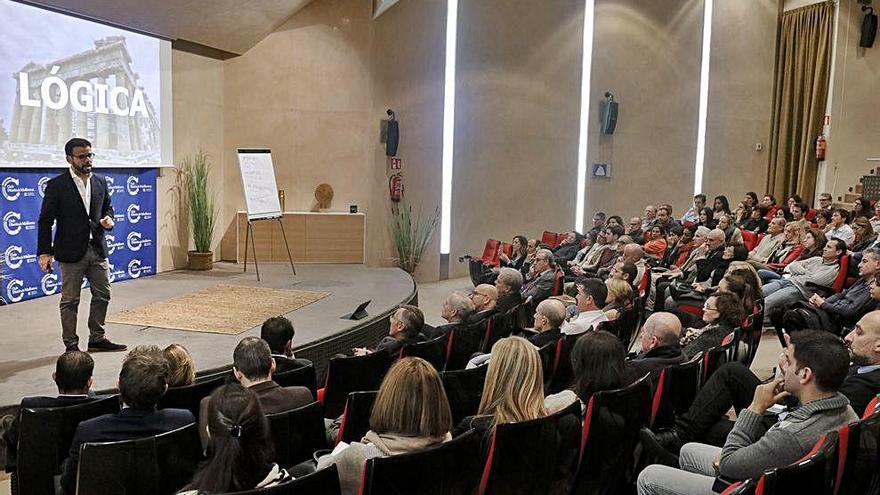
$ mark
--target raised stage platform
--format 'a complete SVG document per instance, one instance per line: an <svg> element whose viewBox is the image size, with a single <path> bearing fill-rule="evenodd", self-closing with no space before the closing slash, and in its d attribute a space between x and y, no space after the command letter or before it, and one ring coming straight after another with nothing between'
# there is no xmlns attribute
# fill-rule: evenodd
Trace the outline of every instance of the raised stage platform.
<svg viewBox="0 0 880 495"><path fill-rule="evenodd" d="M156 276L113 284L109 314L221 284L331 292L330 296L285 315L293 321L296 331L295 356L314 360L320 377L329 357L357 346L373 345L388 329L388 316L398 304L417 301L416 285L408 274L398 268L370 268L356 264L297 264L297 276L293 276L288 263L260 263L262 282L258 282L251 266L248 273L242 273L242 264L218 263L211 272L198 272L182 270L163 273ZM58 294L0 308L0 406L17 405L21 397L28 395L53 395L57 393L51 378L55 361L62 352ZM237 335L225 335L108 323L107 334L110 339L133 347L140 344L153 344L164 347L171 343L183 344L193 356L198 371L212 370L231 364L233 347L245 336L259 336L259 326ZM124 352L114 353L92 353L95 364L93 391L115 388ZM79 312L79 331L81 346L88 339L87 322L90 294L84 289ZM350 312L360 303L372 299L368 318L358 321L344 320L339 317Z"/></svg>

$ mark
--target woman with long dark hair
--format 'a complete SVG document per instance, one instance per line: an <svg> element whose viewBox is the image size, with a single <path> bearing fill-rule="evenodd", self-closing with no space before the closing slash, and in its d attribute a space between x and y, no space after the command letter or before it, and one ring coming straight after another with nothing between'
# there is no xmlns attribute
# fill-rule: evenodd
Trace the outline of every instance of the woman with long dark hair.
<svg viewBox="0 0 880 495"><path fill-rule="evenodd" d="M208 459L196 472L191 482L182 490L187 495L223 493L275 486L292 478L286 471L273 462L274 450L269 431L268 423L255 393L237 383L233 383L219 387L211 394L208 404Z"/></svg>
<svg viewBox="0 0 880 495"><path fill-rule="evenodd" d="M713 216L716 221L719 220L721 215L724 214L730 215L731 213L729 203L727 197L723 195L719 195L714 198L713 209Z"/></svg>
<svg viewBox="0 0 880 495"><path fill-rule="evenodd" d="M591 396L596 392L621 388L631 383L633 378L625 366L625 352L624 347L619 338L607 331L588 332L579 338L573 348L570 357L573 371L574 379L569 389L547 397L545 403L548 414L563 409L576 400L580 400L582 405L588 403Z"/></svg>
<svg viewBox="0 0 880 495"><path fill-rule="evenodd" d="M759 207L759 201L756 193L752 191L745 193L744 201L749 207L754 208Z"/></svg>
<svg viewBox="0 0 880 495"><path fill-rule="evenodd" d="M518 235L513 238L511 243L512 249L511 257L509 257L502 252L499 257L500 263L503 267L511 267L520 271L526 258L527 254L528 241L526 237L522 235Z"/></svg>
<svg viewBox="0 0 880 495"><path fill-rule="evenodd" d="M714 217L714 213L712 209L708 207L704 207L698 214L698 221L695 225L690 228L694 229L700 226L704 226L711 230L714 229L717 223Z"/></svg>

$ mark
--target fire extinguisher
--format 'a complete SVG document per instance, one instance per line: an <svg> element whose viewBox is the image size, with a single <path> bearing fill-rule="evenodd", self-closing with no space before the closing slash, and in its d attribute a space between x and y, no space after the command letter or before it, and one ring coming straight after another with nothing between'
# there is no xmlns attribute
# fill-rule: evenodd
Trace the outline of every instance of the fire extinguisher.
<svg viewBox="0 0 880 495"><path fill-rule="evenodd" d="M816 143L816 157L817 161L824 161L825 159L827 142L824 135L820 134L817 138Z"/></svg>
<svg viewBox="0 0 880 495"><path fill-rule="evenodd" d="M390 197L391 201L398 202L400 201L403 195L404 188L402 175L398 173L391 176L389 180Z"/></svg>

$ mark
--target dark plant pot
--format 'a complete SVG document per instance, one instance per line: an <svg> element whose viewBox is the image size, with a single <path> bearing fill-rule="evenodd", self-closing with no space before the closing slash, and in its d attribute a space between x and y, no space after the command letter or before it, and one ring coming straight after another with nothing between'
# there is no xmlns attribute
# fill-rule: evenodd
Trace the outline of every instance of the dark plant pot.
<svg viewBox="0 0 880 495"><path fill-rule="evenodd" d="M213 267L213 252L208 252L206 253L194 251L188 251L188 270L211 270Z"/></svg>

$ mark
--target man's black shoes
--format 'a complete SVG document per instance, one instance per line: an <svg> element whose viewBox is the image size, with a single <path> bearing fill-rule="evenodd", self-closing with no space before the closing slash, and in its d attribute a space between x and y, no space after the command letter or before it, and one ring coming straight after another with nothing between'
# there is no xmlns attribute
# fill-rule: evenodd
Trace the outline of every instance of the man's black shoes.
<svg viewBox="0 0 880 495"><path fill-rule="evenodd" d="M89 342L88 347L88 352L110 352L123 351L127 350L127 345L117 344L106 339L98 342Z"/></svg>
<svg viewBox="0 0 880 495"><path fill-rule="evenodd" d="M641 442L647 453L662 464L674 467L679 467L679 461L678 454L682 446L682 442L677 432L673 429L664 430L656 433L648 428L642 428L639 433Z"/></svg>

